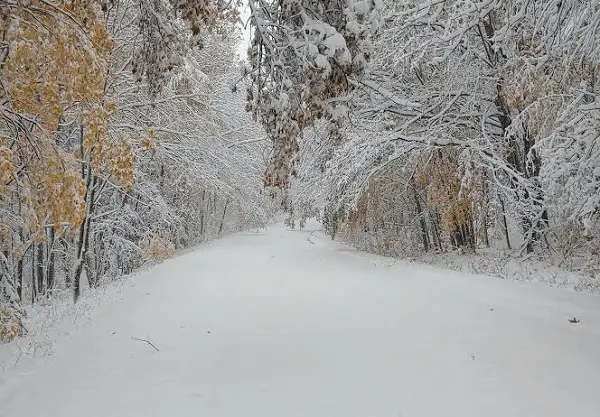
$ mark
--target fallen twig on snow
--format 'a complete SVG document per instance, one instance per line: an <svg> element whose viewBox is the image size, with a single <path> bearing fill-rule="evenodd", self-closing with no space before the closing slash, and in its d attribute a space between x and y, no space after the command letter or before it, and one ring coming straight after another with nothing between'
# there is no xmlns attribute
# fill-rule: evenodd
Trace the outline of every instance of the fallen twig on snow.
<svg viewBox="0 0 600 417"><path fill-rule="evenodd" d="M151 342L145 339L143 339L132 337L133 341L134 340L145 342L155 349L155 350L159 352L160 350Z"/></svg>

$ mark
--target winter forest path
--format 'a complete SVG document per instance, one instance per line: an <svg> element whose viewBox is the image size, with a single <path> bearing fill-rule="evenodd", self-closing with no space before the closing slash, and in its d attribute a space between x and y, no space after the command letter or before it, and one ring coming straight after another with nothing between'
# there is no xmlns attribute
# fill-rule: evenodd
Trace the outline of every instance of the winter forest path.
<svg viewBox="0 0 600 417"><path fill-rule="evenodd" d="M278 225L261 232L236 234L157 266L132 278L136 283L108 307L92 313L92 322L58 344L54 356L38 360L0 385L0 416L16 417L202 416L209 417L517 417L600 416L600 298L531 284L504 281L480 276L472 276L358 253L329 240L318 231L289 231ZM582 322L568 323L573 316Z"/></svg>

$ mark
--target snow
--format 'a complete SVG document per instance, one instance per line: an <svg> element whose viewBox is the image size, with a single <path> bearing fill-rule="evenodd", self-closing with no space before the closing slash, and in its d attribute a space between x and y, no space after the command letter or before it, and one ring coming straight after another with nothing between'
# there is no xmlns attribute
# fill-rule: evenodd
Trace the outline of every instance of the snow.
<svg viewBox="0 0 600 417"><path fill-rule="evenodd" d="M490 236L491 248L479 247L475 253L454 250L441 253L437 252L422 253L417 247L413 252L399 234L396 240L388 238L384 248L381 244L381 236L374 232L364 232L338 233L338 239L361 251L384 255L401 257L407 261L435 266L465 273L493 276L501 279L536 282L559 288L600 295L600 279L594 271L587 268L588 256L594 256L583 253L576 257L570 257L556 251L549 255L542 253L524 256L520 255L520 249L523 239L515 219L507 218L511 243L516 250L506 249L506 243L502 236Z"/></svg>
<svg viewBox="0 0 600 417"><path fill-rule="evenodd" d="M597 416L600 405L597 389L600 384L600 297L530 283L516 282L454 272L357 252L325 237L314 224L306 231L290 231L278 224L260 232L247 232L223 239L145 271L106 291L106 300L89 308L86 320L66 336L57 336L51 354L7 366L0 380L0 416L185 416L370 417L495 416L508 417ZM9 352L14 343L0 350L0 356ZM575 316L580 323L568 322Z"/></svg>
<svg viewBox="0 0 600 417"><path fill-rule="evenodd" d="M315 59L315 63L317 67L322 69L326 69L330 68L330 66L326 56L319 54L318 54Z"/></svg>
<svg viewBox="0 0 600 417"><path fill-rule="evenodd" d="M354 11L357 15L361 16L365 16L366 15L370 12L371 8L371 2L369 1L370 2L363 0L361 1L357 1L354 5Z"/></svg>

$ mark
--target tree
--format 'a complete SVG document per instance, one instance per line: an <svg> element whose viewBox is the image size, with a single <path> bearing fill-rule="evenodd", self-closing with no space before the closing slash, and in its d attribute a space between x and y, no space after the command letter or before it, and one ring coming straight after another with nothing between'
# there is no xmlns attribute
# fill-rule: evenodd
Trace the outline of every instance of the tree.
<svg viewBox="0 0 600 417"><path fill-rule="evenodd" d="M456 198L445 199L451 213L464 210L460 207L468 200L471 214L460 227L469 229L471 220L484 245L486 240L488 220L494 206L507 207L509 217L519 219L523 238L522 250L529 252L550 245L561 246L559 235L579 230L590 239L597 227L598 211L595 195L598 185L591 167L598 163L591 139L594 129L598 60L597 49L598 35L593 29L599 13L589 2L567 2L550 0L476 1L451 0L423 1L385 1L386 23L375 40L366 76L359 80L354 90L350 116L351 122L343 132L349 138L333 149L319 154L330 162L320 180L329 188L329 212L344 220L353 211L374 180L392 169L408 169L408 184L419 170L428 174L427 184L449 185L440 173L450 170ZM433 171L431 155L453 155ZM585 191L576 197L572 191L574 183ZM578 179L568 179L567 170ZM582 151L568 152L571 147Z"/></svg>
<svg viewBox="0 0 600 417"><path fill-rule="evenodd" d="M290 176L295 175L294 163L298 150L298 139L304 130L318 120L325 118L329 123L331 137L337 137L341 118L345 111L344 102L348 101L357 79L364 73L369 56L371 35L376 32L381 18L378 2L365 1L299 0L249 0L253 36L249 52L251 85L248 91L249 108L256 119L262 123L273 143L273 154L266 173L265 183L267 187L287 189Z"/></svg>
<svg viewBox="0 0 600 417"><path fill-rule="evenodd" d="M0 109L0 306L13 306L67 289L78 299L84 281L94 288L103 280L115 279L143 265L210 237L264 222L268 208L258 187L262 158L262 131L244 115L242 100L227 90L231 80L240 72L234 58L235 40L236 2L198 1L126 0L99 1L34 0L27 2L10 1L0 6L0 76L2 105Z"/></svg>

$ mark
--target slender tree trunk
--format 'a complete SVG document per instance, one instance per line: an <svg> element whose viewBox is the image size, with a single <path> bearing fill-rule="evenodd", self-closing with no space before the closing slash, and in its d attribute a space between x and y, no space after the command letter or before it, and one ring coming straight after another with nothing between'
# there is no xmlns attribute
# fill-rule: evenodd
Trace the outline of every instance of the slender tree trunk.
<svg viewBox="0 0 600 417"><path fill-rule="evenodd" d="M525 132L524 136L524 152L525 158L529 158L530 162L524 161L524 167L525 177L531 180L533 187L532 191L533 195L526 189L526 200L532 206L531 214L524 219L525 230L524 231L527 235L531 236L526 243L526 249L527 253L532 253L535 245L541 241L545 234L544 232L548 226L548 213L543 203L544 197L539 178L541 167L541 159L535 149L533 149L534 142L525 126L524 128ZM540 217L538 219L538 213L540 213Z"/></svg>
<svg viewBox="0 0 600 417"><path fill-rule="evenodd" d="M101 265L99 261L101 254L101 237L96 237L95 235L92 246L93 250L89 249L90 244L88 243L88 250L86 251L84 265L89 288L97 288L98 286L99 278L101 274ZM90 237L87 238L90 240Z"/></svg>
<svg viewBox="0 0 600 417"><path fill-rule="evenodd" d="M19 254L17 261L17 293L20 301L23 302L23 284L24 264L27 248L24 248L23 252ZM21 224L19 227L19 240L21 245L23 244L24 236L23 230L23 226ZM22 203L20 197L18 200L18 209L19 219L22 215Z"/></svg>
<svg viewBox="0 0 600 417"><path fill-rule="evenodd" d="M37 243L36 246L37 255L36 268L36 273L38 285L38 295L41 296L45 295L44 280L45 276L44 272L44 243Z"/></svg>
<svg viewBox="0 0 600 417"><path fill-rule="evenodd" d="M225 217L226 215L226 211L229 203L227 199L224 204L223 212L222 215L219 227L218 234L220 236L223 230Z"/></svg>
<svg viewBox="0 0 600 417"><path fill-rule="evenodd" d="M471 250L474 252L476 251L477 244L475 230L474 222L472 217L470 217L469 220L468 225L470 241Z"/></svg>
<svg viewBox="0 0 600 417"><path fill-rule="evenodd" d="M483 243L488 249L490 246L489 235L487 221L487 214L484 214L481 223L481 228L483 236Z"/></svg>
<svg viewBox="0 0 600 417"><path fill-rule="evenodd" d="M483 242L488 249L490 246L488 228L488 217L489 197L488 184L485 175L482 175L482 182L481 186L483 190L482 206L480 212L480 224L481 232L483 236Z"/></svg>
<svg viewBox="0 0 600 417"><path fill-rule="evenodd" d="M31 254L31 303L34 304L37 298L36 283L36 258L35 251L33 247L36 244L32 243Z"/></svg>
<svg viewBox="0 0 600 417"><path fill-rule="evenodd" d="M205 235L205 190L203 190L201 196L201 204L202 210L200 216L200 235L203 236Z"/></svg>
<svg viewBox="0 0 600 417"><path fill-rule="evenodd" d="M94 288L96 287L95 282L95 278L92 266L91 263L89 250L84 255L84 269L86 273L86 276L88 284L88 288Z"/></svg>
<svg viewBox="0 0 600 417"><path fill-rule="evenodd" d="M60 241L63 251L62 256L62 264L65 277L65 287L69 290L72 286L72 275L71 277L72 272L69 266L68 257L68 249L69 249L67 240L63 236Z"/></svg>
<svg viewBox="0 0 600 417"><path fill-rule="evenodd" d="M505 207L502 197L498 197L500 202L501 208L501 213L503 224L504 233L507 246L507 249L511 250L512 248L510 240L509 231L508 227L506 214Z"/></svg>
<svg viewBox="0 0 600 417"><path fill-rule="evenodd" d="M48 233L48 239L47 248L48 251L47 260L48 258L46 275L47 277L47 290L52 291L55 285L55 253L54 249L55 237L55 232L53 227L50 227Z"/></svg>
<svg viewBox="0 0 600 417"><path fill-rule="evenodd" d="M22 293L23 291L23 276L24 262L23 258L17 260L17 275L16 279L17 287L17 293L20 301L23 301Z"/></svg>
<svg viewBox="0 0 600 417"><path fill-rule="evenodd" d="M75 304L77 302L80 296L81 286L80 282L88 250L91 221L91 214L93 213L94 203L95 185L96 181L92 171L91 165L88 165L86 179L86 214L79 231L79 237L76 260L76 266L73 277L74 291L73 295ZM91 279L89 276L87 280Z"/></svg>
<svg viewBox="0 0 600 417"><path fill-rule="evenodd" d="M76 267L75 271L74 272L73 287L73 291L74 303L75 303L79 300L80 294L80 279L82 271L83 266L83 262L79 262Z"/></svg>

